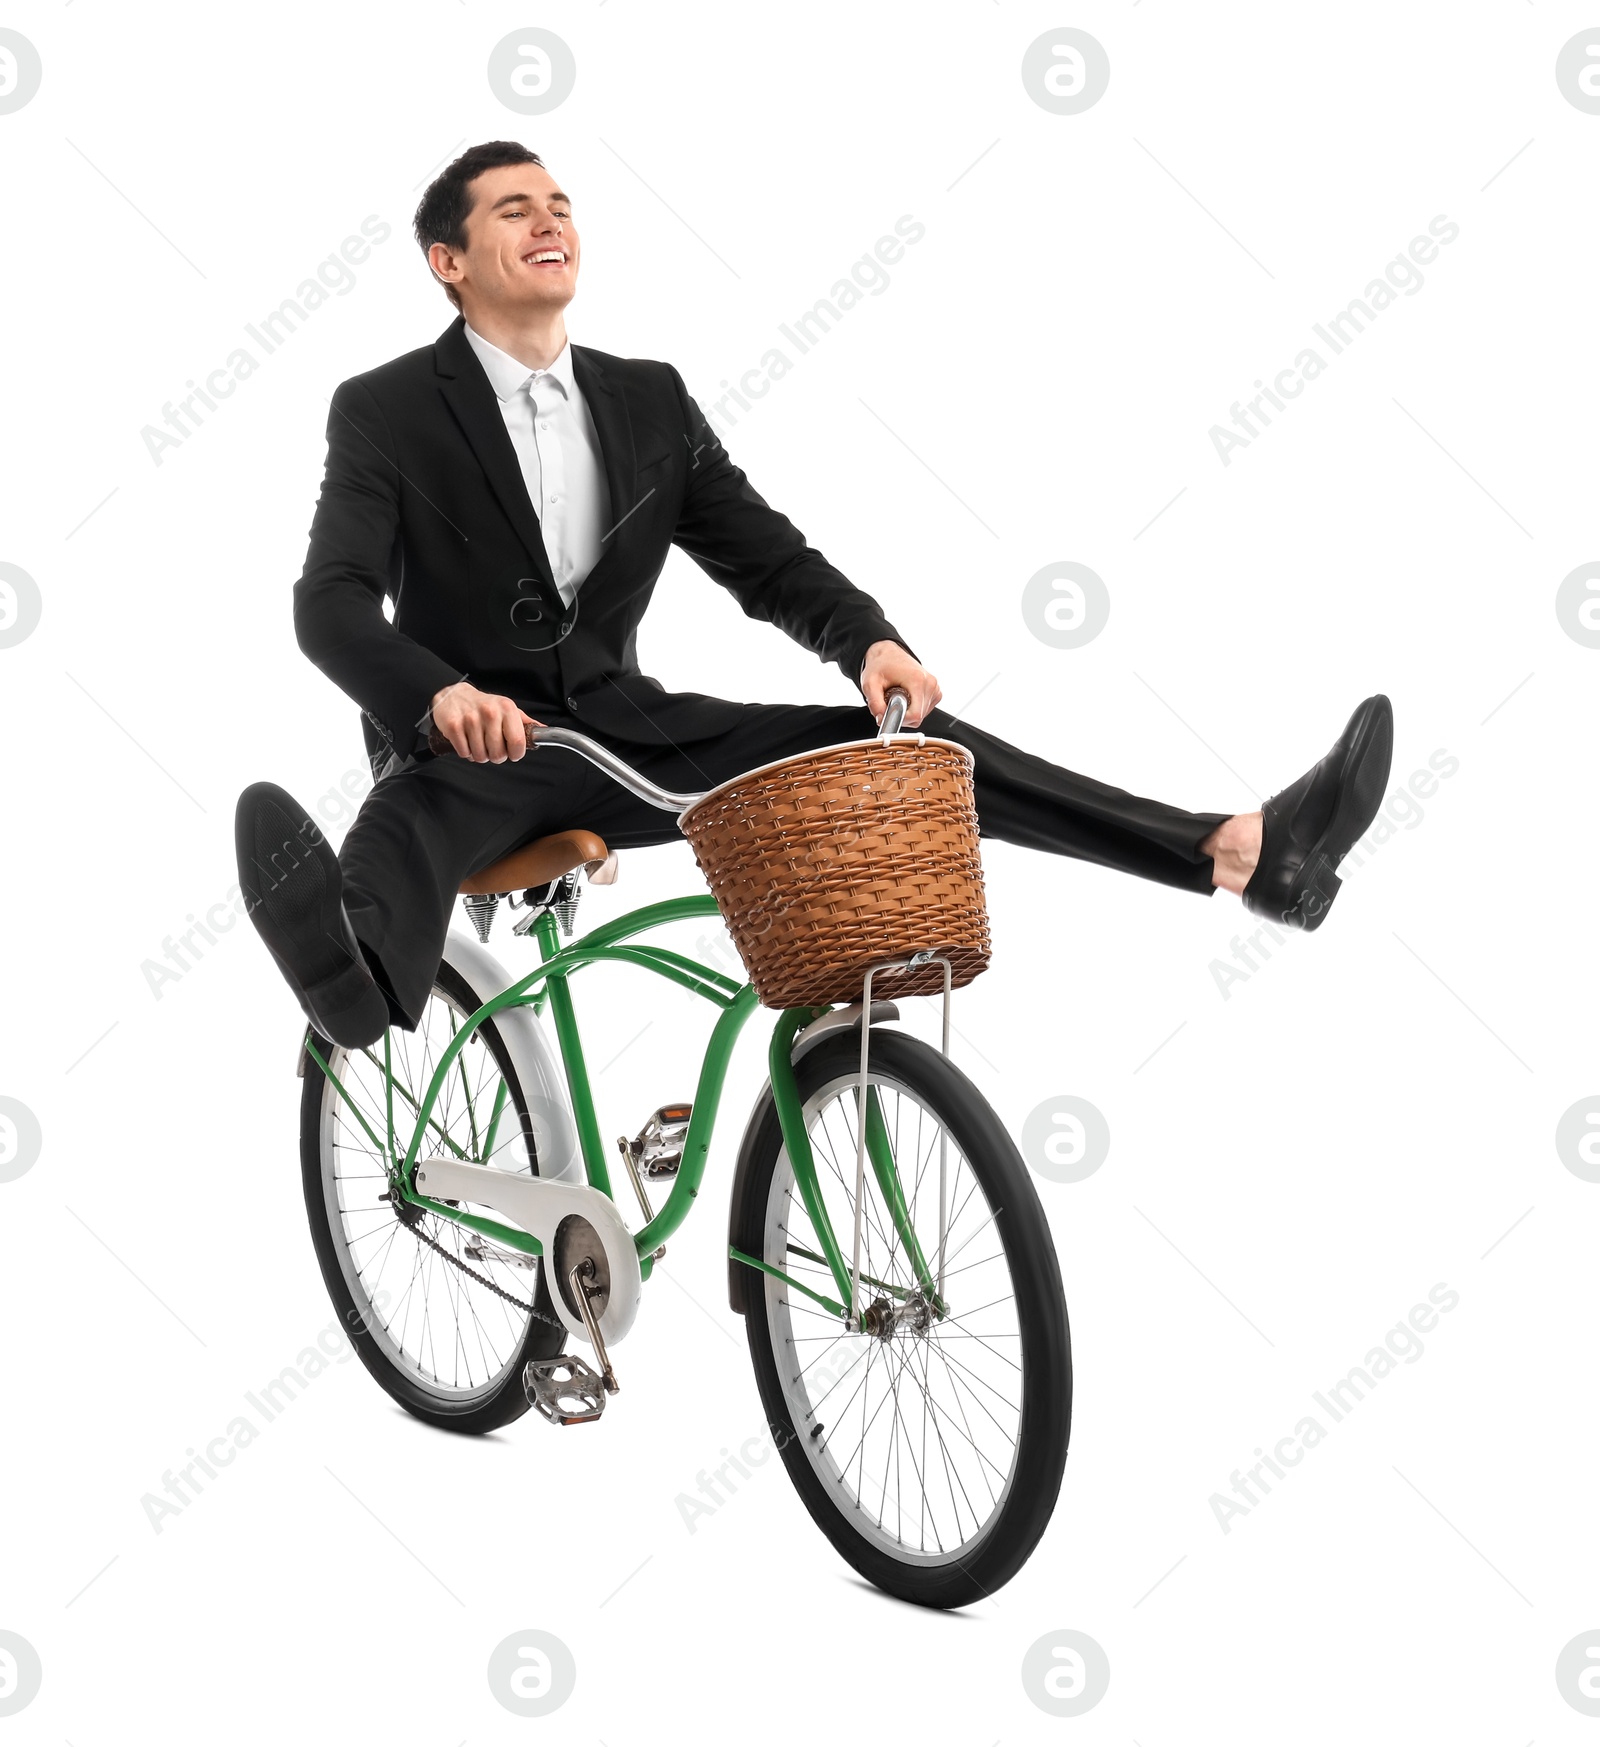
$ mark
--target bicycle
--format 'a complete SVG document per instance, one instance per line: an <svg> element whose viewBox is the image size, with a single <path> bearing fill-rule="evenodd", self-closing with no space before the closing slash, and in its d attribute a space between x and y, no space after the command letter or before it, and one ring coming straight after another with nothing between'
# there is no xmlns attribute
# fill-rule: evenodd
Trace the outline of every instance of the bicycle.
<svg viewBox="0 0 1600 1747"><path fill-rule="evenodd" d="M307 1028L301 1049L303 1190L323 1278L366 1369L406 1410L433 1425L487 1433L533 1408L554 1425L593 1423L619 1388L611 1353L632 1326L649 1280L700 1191L731 1051L758 1002L753 986L640 937L670 923L720 914L710 893L650 904L572 939L581 870L602 885L616 876L601 839L579 830L533 841L462 883L477 940L452 932L421 1023L362 1050L341 1049ZM1016 1148L989 1104L949 1059L950 960L927 950L868 968L860 1002L781 1010L768 1043L768 1079L741 1139L730 1195L729 1304L743 1318L765 1419L807 1510L843 1557L878 1588L921 1605L955 1608L989 1594L1016 1574L1043 1534L1059 1492L1071 1424L1070 1340L1060 1272L1039 1202ZM635 1139L617 1142L643 1221L630 1230L615 1200L569 983L578 970L599 961L636 965L694 992L717 1010L691 1105L662 1106ZM900 1014L872 988L929 962L943 965L943 1049L888 1027ZM582 734L536 727L529 739L577 751L649 803L680 812L704 797L667 794ZM500 899L523 912L512 933L533 936L540 964L514 977L486 949ZM899 730L907 700L892 696L881 737ZM565 1348L586 1342L596 1364ZM671 1185L659 1208L649 1186Z"/></svg>

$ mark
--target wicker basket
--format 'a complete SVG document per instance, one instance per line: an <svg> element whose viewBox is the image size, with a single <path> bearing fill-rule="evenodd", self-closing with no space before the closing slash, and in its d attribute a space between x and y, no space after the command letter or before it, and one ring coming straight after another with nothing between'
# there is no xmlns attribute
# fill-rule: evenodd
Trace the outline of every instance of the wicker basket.
<svg viewBox="0 0 1600 1747"><path fill-rule="evenodd" d="M860 1000L865 971L874 964L929 948L950 958L953 987L967 984L988 966L990 947L972 777L972 753L951 742L911 735L839 746L787 758L725 782L686 810L679 819L763 1005L778 1008ZM935 993L944 987L942 967L930 965L881 979L882 997Z"/></svg>

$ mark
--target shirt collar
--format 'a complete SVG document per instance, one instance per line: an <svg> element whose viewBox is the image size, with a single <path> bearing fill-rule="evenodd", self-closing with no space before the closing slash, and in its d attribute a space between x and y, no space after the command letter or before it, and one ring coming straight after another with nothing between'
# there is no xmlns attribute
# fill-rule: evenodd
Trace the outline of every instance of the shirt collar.
<svg viewBox="0 0 1600 1747"><path fill-rule="evenodd" d="M576 396L570 341L566 343L547 371L536 371L489 342L467 325L465 331L468 342L483 367L496 394L503 402L512 399L526 388L535 376L555 382L569 402Z"/></svg>

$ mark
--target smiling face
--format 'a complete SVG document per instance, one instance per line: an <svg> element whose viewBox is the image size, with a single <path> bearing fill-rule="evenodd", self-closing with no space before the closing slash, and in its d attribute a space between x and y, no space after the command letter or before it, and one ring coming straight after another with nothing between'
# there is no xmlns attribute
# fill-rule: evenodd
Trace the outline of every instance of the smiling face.
<svg viewBox="0 0 1600 1747"><path fill-rule="evenodd" d="M475 308L512 318L563 309L575 295L580 249L570 201L543 166L518 164L487 169L470 184L473 205L466 221L466 246L460 251L438 242L429 248L428 261L438 277L456 288L469 323Z"/></svg>

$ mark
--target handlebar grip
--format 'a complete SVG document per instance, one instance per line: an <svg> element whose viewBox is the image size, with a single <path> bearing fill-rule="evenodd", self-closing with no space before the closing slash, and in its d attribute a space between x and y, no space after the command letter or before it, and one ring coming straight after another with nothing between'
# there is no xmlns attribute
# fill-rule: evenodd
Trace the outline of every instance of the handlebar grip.
<svg viewBox="0 0 1600 1747"><path fill-rule="evenodd" d="M884 714L880 724L879 738L887 739L900 732L910 704L910 695L904 687L894 686L886 693Z"/></svg>
<svg viewBox="0 0 1600 1747"><path fill-rule="evenodd" d="M598 742L573 730L539 724L524 718L529 753L540 745L564 747L578 754L649 805L679 814L704 798L702 793L676 793L663 789L636 771ZM430 751L441 757L456 757L454 749L434 725L430 724L428 743Z"/></svg>
<svg viewBox="0 0 1600 1747"><path fill-rule="evenodd" d="M427 740L428 751L436 757L454 757L458 756L453 746L434 724L430 717ZM539 724L534 723L530 718L524 717L523 724L529 752L533 750L538 738Z"/></svg>

